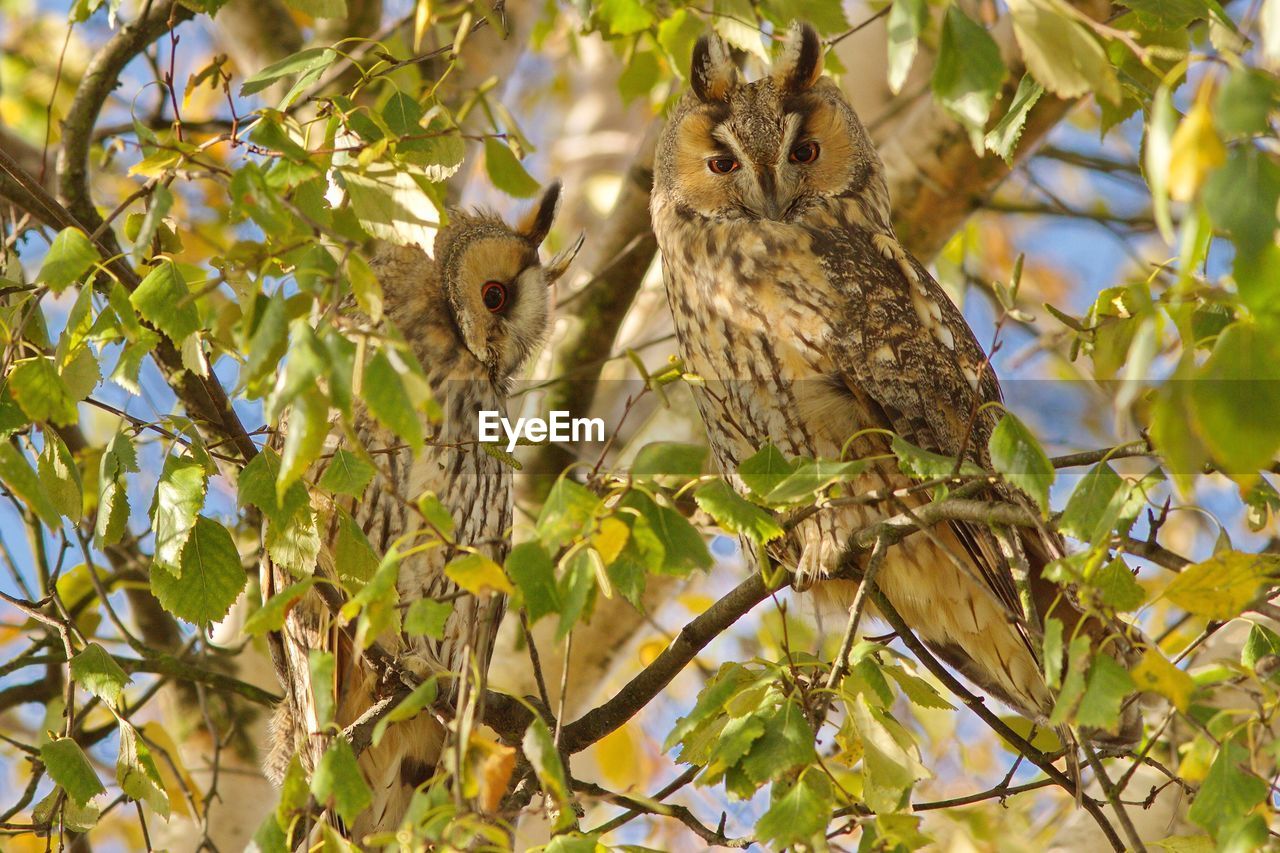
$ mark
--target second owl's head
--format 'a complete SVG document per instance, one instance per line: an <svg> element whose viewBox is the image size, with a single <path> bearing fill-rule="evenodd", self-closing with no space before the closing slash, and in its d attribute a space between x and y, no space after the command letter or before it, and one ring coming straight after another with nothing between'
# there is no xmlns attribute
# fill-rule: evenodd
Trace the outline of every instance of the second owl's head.
<svg viewBox="0 0 1280 853"><path fill-rule="evenodd" d="M816 200L859 193L881 169L879 159L854 111L833 81L822 76L823 46L816 31L809 24L797 23L787 33L784 51L767 74L754 82L743 82L724 43L716 35L704 35L694 47L689 91L672 115L659 146L655 173L656 189L684 207L710 218L790 220Z"/></svg>
<svg viewBox="0 0 1280 853"><path fill-rule="evenodd" d="M492 377L504 380L512 376L540 346L546 336L550 320L550 287L561 277L582 245L582 237L544 264L539 261L539 247L548 235L557 211L561 188L559 182L550 185L528 213L511 225L495 215L480 213L453 213L448 225L436 235L434 253L442 288L462 341L471 354L487 367Z"/></svg>

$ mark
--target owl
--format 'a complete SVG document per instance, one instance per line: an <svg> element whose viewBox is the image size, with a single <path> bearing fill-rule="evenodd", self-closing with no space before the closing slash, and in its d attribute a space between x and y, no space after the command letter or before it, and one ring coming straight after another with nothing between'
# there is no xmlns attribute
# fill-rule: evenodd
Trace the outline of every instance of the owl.
<svg viewBox="0 0 1280 853"><path fill-rule="evenodd" d="M855 491L903 489L914 484L895 464L886 431L932 452L964 457L989 468L988 440L996 423L1000 387L971 329L934 278L895 238L883 166L864 128L840 89L822 74L823 47L811 26L796 25L770 72L752 83L742 81L723 44L713 36L702 37L693 53L689 90L674 108L658 145L651 212L680 350L687 368L706 382L693 389L719 466L741 491L738 464L770 442L792 457L876 459L852 485ZM1011 571L989 527L957 521L941 523L890 548L876 578L884 594L929 649L979 687L1033 720L1046 722L1054 700L1038 661L1039 637L1026 619ZM863 568L868 556L846 548L851 533L930 499L918 489L899 501L827 508L803 521L762 555L794 571L794 584L830 604L850 605L856 584L829 578L848 560ZM1064 553L1058 536L1039 529L1021 537L1039 616L1060 618L1069 637L1078 626L1123 661L1131 651L1124 629L1085 615L1041 574L1046 564ZM1027 502L1026 495L1002 483L985 492L989 499ZM1129 742L1138 731L1136 709L1128 713L1118 739Z"/></svg>
<svg viewBox="0 0 1280 853"><path fill-rule="evenodd" d="M427 527L414 504L426 492L434 493L456 522L449 545L424 548L425 536L401 541L396 605L403 611L421 598L452 603L441 640L388 632L377 638L382 650L418 676L440 675L442 692L451 692L457 707L464 707L481 688L506 601L499 594L477 597L460 590L444 573L446 563L469 548L501 564L507 554L512 517L511 468L478 447L478 412L486 410L504 412L510 380L543 342L549 324L550 286L562 275L581 245L581 240L543 265L537 253L555 218L560 186L552 184L529 214L512 227L495 215L455 213L434 241L434 259L416 247L383 246L370 262L384 292L385 321L401 332L443 412L438 422L422 419L428 446L416 458L402 440L357 406L353 433L376 462L377 472L361 497L330 500L314 494L311 503L323 535L317 575L343 577L350 568L337 562L340 525L356 524L379 555L388 551L401 537ZM277 711L267 770L278 782L296 752L305 770L313 771L334 733L321 722L318 706L331 703L337 728L349 726L385 691L361 655L353 651L352 638L313 592L292 608L271 646L286 694ZM373 793L372 805L344 830L357 840L372 832L396 830L415 789L432 777L444 746L446 728L428 712L390 728L380 742L359 754L358 764ZM311 649L330 650L336 659L334 684L312 683L307 660ZM296 580L267 560L261 581L265 598ZM306 478L315 483L349 434L335 427L326 453ZM354 318L373 334L367 318Z"/></svg>

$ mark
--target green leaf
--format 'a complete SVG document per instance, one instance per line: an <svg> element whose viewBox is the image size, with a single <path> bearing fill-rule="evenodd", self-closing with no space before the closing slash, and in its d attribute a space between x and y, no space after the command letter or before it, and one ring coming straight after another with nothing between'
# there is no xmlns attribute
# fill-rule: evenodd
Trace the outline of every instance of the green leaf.
<svg viewBox="0 0 1280 853"><path fill-rule="evenodd" d="M918 447L895 435L891 438L891 448L899 463L899 467L902 472L912 477L923 480L934 480L953 476L957 471L955 458L935 453ZM966 476L977 476L982 474L982 469L972 462L965 459L959 469L959 474Z"/></svg>
<svg viewBox="0 0 1280 853"><path fill-rule="evenodd" d="M12 395L27 416L36 421L46 421L61 425L75 424L78 419L77 402L51 358L37 357L17 362L10 372L8 383Z"/></svg>
<svg viewBox="0 0 1280 853"><path fill-rule="evenodd" d="M412 636L426 636L438 640L443 640L446 622L454 610L453 602L441 602L425 598L414 601L407 610L404 619L403 629L406 634Z"/></svg>
<svg viewBox="0 0 1280 853"><path fill-rule="evenodd" d="M336 684L336 658L334 653L317 648L307 649L307 666L309 677L309 682L314 688L311 692L311 704L309 711L314 714L317 726L322 730L326 730L333 723L336 697L334 691L330 686Z"/></svg>
<svg viewBox="0 0 1280 853"><path fill-rule="evenodd" d="M680 8L664 18L658 26L656 39L659 45L665 52L671 66L683 77L687 75L691 66L693 47L705 28L701 20L687 9Z"/></svg>
<svg viewBox="0 0 1280 853"><path fill-rule="evenodd" d="M694 496L698 506L714 518L719 525L727 531L748 536L761 545L784 535L785 531L775 518L769 513L739 496L723 479L706 483L697 490Z"/></svg>
<svg viewBox="0 0 1280 853"><path fill-rule="evenodd" d="M519 544L512 548L505 562L506 571L520 591L530 624L534 624L545 615L559 611L563 606L556 583L554 567L550 556L540 542L534 541Z"/></svg>
<svg viewBox="0 0 1280 853"><path fill-rule="evenodd" d="M822 773L815 770L803 774L796 783L788 787L778 784L773 791L774 802L758 822L755 834L759 839L772 842L773 849L792 849L799 845L810 845L816 837L825 842L824 834L831 816L833 793L830 783Z"/></svg>
<svg viewBox="0 0 1280 853"><path fill-rule="evenodd" d="M1267 554L1252 554L1227 550L1204 561L1187 567L1173 579L1165 591L1165 596L1174 604L1190 613L1210 619L1225 621L1237 617L1257 597L1262 585L1280 569L1280 557Z"/></svg>
<svg viewBox="0 0 1280 853"><path fill-rule="evenodd" d="M315 388L304 391L295 399L290 414L280 461L280 468L275 485L278 500L282 503L287 495L291 486L298 482L322 451L329 432L329 404L323 393Z"/></svg>
<svg viewBox="0 0 1280 853"><path fill-rule="evenodd" d="M861 739L864 752L863 759L866 770L868 804L879 811L890 809L917 780L926 778L929 774L916 755L916 749L905 729L881 709L869 706L865 694L859 694L850 705L850 717Z"/></svg>
<svg viewBox="0 0 1280 853"><path fill-rule="evenodd" d="M1142 605L1146 597L1145 592L1135 579L1133 574L1122 558L1117 558L1099 569L1090 579L1090 584L1096 589L1103 604L1118 612L1125 612L1135 610Z"/></svg>
<svg viewBox="0 0 1280 853"><path fill-rule="evenodd" d="M37 277L37 281L48 286L53 293L60 293L67 287L79 280L98 260L98 253L86 234L77 227L68 227L58 233L51 244Z"/></svg>
<svg viewBox="0 0 1280 853"><path fill-rule="evenodd" d="M452 537L455 529L455 521L450 511L443 504L434 492L427 491L418 498L417 505L425 520L435 528L445 538Z"/></svg>
<svg viewBox="0 0 1280 853"><path fill-rule="evenodd" d="M238 482L237 501L240 506L255 506L271 521L283 524L309 506L310 502L306 489L301 483L297 483L287 491L281 500L277 493L276 486L280 468L280 458L272 448L264 447L241 471Z"/></svg>
<svg viewBox="0 0 1280 853"><path fill-rule="evenodd" d="M1218 837L1266 798L1268 791L1267 783L1242 769L1249 765L1249 752L1244 748L1231 740L1222 745L1187 814L1188 819Z"/></svg>
<svg viewBox="0 0 1280 853"><path fill-rule="evenodd" d="M207 476L204 467L193 459L170 454L166 459L154 496L150 514L155 538L154 560L156 564L174 574L180 574L183 551L204 501L207 488Z"/></svg>
<svg viewBox="0 0 1280 853"><path fill-rule="evenodd" d="M800 705L792 699L787 699L774 711L764 718L766 732L754 742L750 751L741 762L742 769L753 782L761 783L782 777L793 768L810 764L817 760L813 742L813 732Z"/></svg>
<svg viewBox="0 0 1280 853"><path fill-rule="evenodd" d="M1107 730L1115 734L1118 728L1121 706L1124 700L1134 690L1134 683L1128 672L1107 654L1098 654L1094 659L1087 675L1085 690L1076 714L1077 725Z"/></svg>
<svg viewBox="0 0 1280 853"><path fill-rule="evenodd" d="M342 820L349 825L372 801L372 794L360 770L350 743L344 738L336 736L319 761L312 778L311 791L321 805L333 809Z"/></svg>
<svg viewBox="0 0 1280 853"><path fill-rule="evenodd" d="M663 68L656 52L652 51L635 51L618 77L619 93L624 103L628 103L639 97L648 96L653 89L663 78Z"/></svg>
<svg viewBox="0 0 1280 853"><path fill-rule="evenodd" d="M549 551L556 551L584 533L587 527L592 524L600 501L594 494L567 476L562 475L553 486L544 503L536 524L536 530L540 539Z"/></svg>
<svg viewBox="0 0 1280 853"><path fill-rule="evenodd" d="M67 447L55 432L49 431L45 433L45 446L38 459L37 469L43 489L62 516L79 521L83 509L82 483L79 470Z"/></svg>
<svg viewBox="0 0 1280 853"><path fill-rule="evenodd" d="M240 96L247 96L265 90L283 78L296 74L305 76L321 72L338 58L338 54L330 48L315 47L302 50L261 70L247 79L240 88Z"/></svg>
<svg viewBox="0 0 1280 853"><path fill-rule="evenodd" d="M541 718L535 717L529 726L522 740L522 752L533 768L543 789L559 806L559 813L555 825L556 830L567 828L577 822L570 799L566 774L549 729Z"/></svg>
<svg viewBox="0 0 1280 853"><path fill-rule="evenodd" d="M51 740L40 747L40 758L53 781L63 788L74 803L82 807L98 794L103 793L105 789L84 752L74 739L64 737Z"/></svg>
<svg viewBox="0 0 1280 853"><path fill-rule="evenodd" d="M1097 464L1086 473L1074 490L1058 523L1061 532L1080 540L1091 543L1107 533L1115 516L1113 509L1118 494L1123 501L1122 489L1124 482L1106 461Z"/></svg>
<svg viewBox="0 0 1280 853"><path fill-rule="evenodd" d="M338 449L334 453L319 481L319 487L338 494L345 494L361 498L376 472L375 468L359 456L344 450Z"/></svg>
<svg viewBox="0 0 1280 853"><path fill-rule="evenodd" d="M596 588L597 577L604 572L598 572L600 558L594 550L583 548L574 552L563 565L563 574L558 587L558 597L563 603L560 609L555 641L562 642L587 610L592 600L592 594Z"/></svg>
<svg viewBox="0 0 1280 853"><path fill-rule="evenodd" d="M654 538L663 550L660 566L652 567L661 573L681 575L693 570L711 568L712 559L702 535L681 514L671 507L661 506L639 491L633 490L624 497L618 506L630 510L634 510L641 516L632 520L632 539Z"/></svg>
<svg viewBox="0 0 1280 853"><path fill-rule="evenodd" d="M1049 491L1056 473L1054 468L1035 437L1019 419L1011 413L1006 412L992 433L989 443L989 449L993 467L1004 476L1007 481L1025 491L1036 501L1042 512L1047 514L1049 506Z"/></svg>
<svg viewBox="0 0 1280 853"><path fill-rule="evenodd" d="M988 32L953 5L948 7L943 24L938 56L932 79L932 90L940 105L968 129L975 151L981 152L983 145L983 131L1000 87L1008 73L996 44Z"/></svg>
<svg viewBox="0 0 1280 853"><path fill-rule="evenodd" d="M1251 627L1250 632L1242 649L1241 658L1242 664L1251 670L1256 670L1258 664L1263 658L1280 656L1280 636L1264 625L1255 623Z"/></svg>
<svg viewBox="0 0 1280 853"><path fill-rule="evenodd" d="M888 39L888 70L887 81L891 93L898 94L906 80L917 51L919 37L928 23L928 8L926 0L895 0L890 9L887 25Z"/></svg>
<svg viewBox="0 0 1280 853"><path fill-rule="evenodd" d="M247 618L242 630L250 636L261 636L271 631L282 630L288 612L307 592L318 581L316 577L310 576L294 583L273 595Z"/></svg>
<svg viewBox="0 0 1280 853"><path fill-rule="evenodd" d="M178 578L165 569L153 567L151 573L151 589L165 609L182 619L200 625L218 621L225 617L247 583L247 577L238 552L230 534L222 524L200 515L191 529L181 553L181 574Z"/></svg>
<svg viewBox="0 0 1280 853"><path fill-rule="evenodd" d="M834 483L855 477L867 468L868 464L865 460L856 460L848 462L838 462L823 460L802 459L798 461L791 473L764 496L764 500L770 504L784 504L811 500L814 495Z"/></svg>
<svg viewBox="0 0 1280 853"><path fill-rule="evenodd" d="M1277 92L1277 84L1275 78L1256 69L1245 67L1239 67L1232 70L1218 95L1217 105L1214 113L1215 123L1224 134L1231 136L1247 136L1264 133L1269 129L1269 113L1274 109Z"/></svg>
<svg viewBox="0 0 1280 853"><path fill-rule="evenodd" d="M411 693L376 724L372 734L372 744L376 746L380 743L387 728L393 724L411 719L418 715L421 711L434 703L438 694L438 685L435 677L431 676L413 689Z"/></svg>
<svg viewBox="0 0 1280 853"><path fill-rule="evenodd" d="M768 444L756 453L741 462L738 467L738 474L748 488L758 496L767 495L792 473L794 466L774 445Z"/></svg>
<svg viewBox="0 0 1280 853"><path fill-rule="evenodd" d="M56 530L61 524L61 517L58 510L42 487L38 475L18 448L8 441L0 442L0 479L13 494L27 505L46 526Z"/></svg>
<svg viewBox="0 0 1280 853"><path fill-rule="evenodd" d="M1025 74L1019 83L1012 102L1005 114L986 136L984 142L986 149L1000 156L1007 164L1012 165L1012 157L1030 112L1044 92L1044 87L1029 74Z"/></svg>
<svg viewBox="0 0 1280 853"><path fill-rule="evenodd" d="M491 181L496 188L509 195L521 198L530 197L536 193L540 185L527 172L508 145L492 137L487 137L484 142L485 167Z"/></svg>
<svg viewBox="0 0 1280 853"><path fill-rule="evenodd" d="M599 16L605 23L609 32L614 35L630 35L647 29L654 23L654 16L640 0L601 0L597 8Z"/></svg>
<svg viewBox="0 0 1280 853"><path fill-rule="evenodd" d="M423 427L418 413L400 375L385 353L379 352L366 362L363 376L362 395L370 411L378 421L412 448L415 454L421 452L425 440Z"/></svg>
<svg viewBox="0 0 1280 853"><path fill-rule="evenodd" d="M1088 636L1077 636L1070 643L1067 669L1050 718L1050 725L1059 726L1071 720L1086 686L1086 674L1090 662L1091 646ZM1059 624L1058 620L1050 620Z"/></svg>
<svg viewBox="0 0 1280 853"><path fill-rule="evenodd" d="M362 529L346 511L339 509L336 514L337 534L333 547L335 565L338 569L339 578L345 584L353 583L367 583L373 576L380 564L380 559Z"/></svg>
<svg viewBox="0 0 1280 853"><path fill-rule="evenodd" d="M707 446L673 442L652 442L641 448L637 454L631 466L630 473L633 478L643 478L667 475L689 479L700 477L708 450Z"/></svg>
<svg viewBox="0 0 1280 853"><path fill-rule="evenodd" d="M152 269L130 296L130 302L141 317L153 325L176 345L181 346L187 337L202 328L199 313L186 281L175 263L165 260Z"/></svg>
<svg viewBox="0 0 1280 853"><path fill-rule="evenodd" d="M909 672L899 666L883 666L880 670L891 676L898 684L904 694L915 704L925 708L945 710L954 709L953 705L944 698L932 684L924 679Z"/></svg>
<svg viewBox="0 0 1280 853"><path fill-rule="evenodd" d="M1115 70L1099 42L1077 17L1078 13L1062 0L1009 0L1008 5L1013 20L1014 32L1028 69L1048 90L1064 98L1074 98L1093 92L1101 99L1114 104L1120 100L1121 91Z"/></svg>
<svg viewBox="0 0 1280 853"><path fill-rule="evenodd" d="M1144 174L1152 194L1152 212L1162 237L1169 245L1175 241L1170 211L1169 188L1169 172L1173 150L1172 141L1176 123L1176 112L1173 105L1171 88L1166 84L1161 84L1157 90L1150 109L1144 144Z"/></svg>
<svg viewBox="0 0 1280 853"><path fill-rule="evenodd" d="M345 0L286 0L287 5L299 11L317 18L346 18L348 13Z"/></svg>
<svg viewBox="0 0 1280 853"><path fill-rule="evenodd" d="M1137 13L1138 18L1154 28L1176 30L1183 29L1196 20L1209 17L1210 6L1203 0L1121 0L1121 4Z"/></svg>
<svg viewBox="0 0 1280 853"><path fill-rule="evenodd" d="M288 349L288 323L286 303L282 296L278 293L267 299L260 301L261 307L255 318L255 323L249 338L247 359L243 369L244 381L255 396L263 396L276 381L279 362Z"/></svg>
<svg viewBox="0 0 1280 853"><path fill-rule="evenodd" d="M170 813L169 799L158 769L148 747L142 742L133 726L122 721L119 727L120 739L116 771L117 779L124 794L133 799L145 803L167 820Z"/></svg>
<svg viewBox="0 0 1280 853"><path fill-rule="evenodd" d="M123 690L130 682L130 678L114 659L98 643L89 643L85 648L74 656L70 662L71 675L76 684L99 698L111 708L117 708Z"/></svg>

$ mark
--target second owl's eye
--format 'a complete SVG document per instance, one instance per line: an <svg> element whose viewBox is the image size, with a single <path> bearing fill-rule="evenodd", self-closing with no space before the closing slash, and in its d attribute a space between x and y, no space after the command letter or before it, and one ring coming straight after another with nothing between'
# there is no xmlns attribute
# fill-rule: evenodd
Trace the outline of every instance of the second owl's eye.
<svg viewBox="0 0 1280 853"><path fill-rule="evenodd" d="M708 160L708 167L714 174L728 174L736 170L740 165L738 161L731 157L716 157Z"/></svg>
<svg viewBox="0 0 1280 853"><path fill-rule="evenodd" d="M483 285L481 295L484 306L492 313L497 313L505 307L507 300L507 288L503 283L495 281L488 281Z"/></svg>
<svg viewBox="0 0 1280 853"><path fill-rule="evenodd" d="M813 141L806 141L795 146L791 151L789 156L791 161L802 164L809 164L813 162L817 159L820 150L818 143Z"/></svg>

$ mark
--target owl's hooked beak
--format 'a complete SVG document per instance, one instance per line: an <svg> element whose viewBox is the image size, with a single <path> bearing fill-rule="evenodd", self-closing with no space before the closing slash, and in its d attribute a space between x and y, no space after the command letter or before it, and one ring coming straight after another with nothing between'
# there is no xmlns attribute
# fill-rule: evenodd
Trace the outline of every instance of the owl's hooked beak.
<svg viewBox="0 0 1280 853"><path fill-rule="evenodd" d="M779 188L775 172L769 168L761 168L756 173L756 181L758 194L752 206L757 216L773 221L782 222L789 213L794 202L794 197Z"/></svg>
<svg viewBox="0 0 1280 853"><path fill-rule="evenodd" d="M585 232L579 235L576 241L555 255L543 266L547 279L548 287L552 286L566 271L578 253L585 241Z"/></svg>

